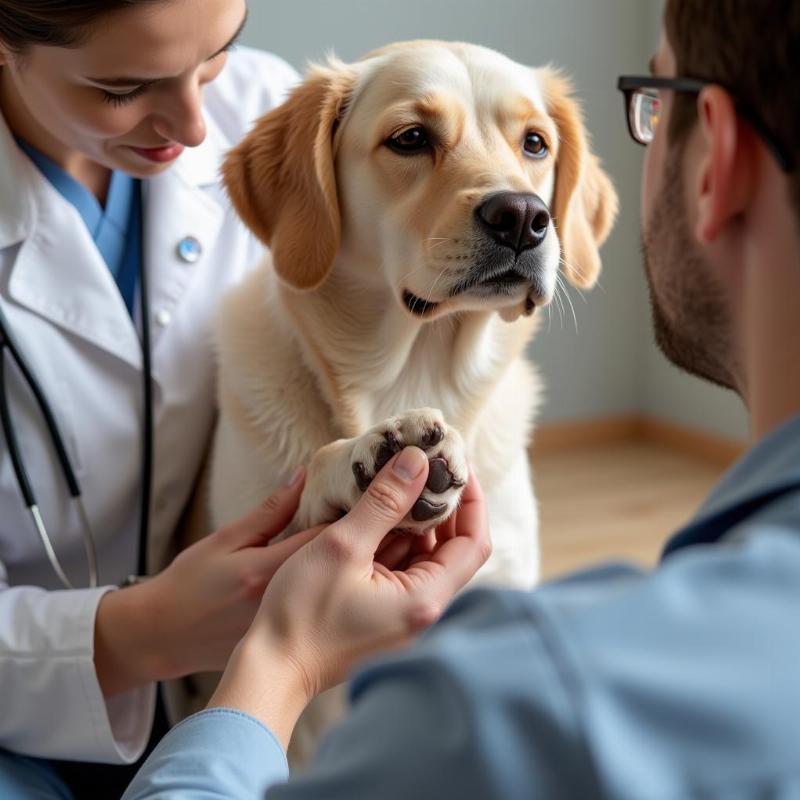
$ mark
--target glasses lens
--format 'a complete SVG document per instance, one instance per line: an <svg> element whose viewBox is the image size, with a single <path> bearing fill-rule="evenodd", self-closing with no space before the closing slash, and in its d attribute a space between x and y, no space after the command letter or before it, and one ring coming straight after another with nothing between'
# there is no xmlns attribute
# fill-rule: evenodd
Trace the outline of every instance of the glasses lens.
<svg viewBox="0 0 800 800"><path fill-rule="evenodd" d="M660 100L656 91L648 89L639 89L632 94L630 110L631 125L635 138L642 144L649 144L653 139L660 115Z"/></svg>

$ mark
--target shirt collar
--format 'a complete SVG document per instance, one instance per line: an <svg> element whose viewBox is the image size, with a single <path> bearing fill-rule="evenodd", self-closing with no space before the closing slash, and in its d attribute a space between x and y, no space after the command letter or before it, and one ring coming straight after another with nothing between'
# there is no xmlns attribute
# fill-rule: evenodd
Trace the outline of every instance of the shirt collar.
<svg viewBox="0 0 800 800"><path fill-rule="evenodd" d="M728 532L734 524L774 498L794 488L800 488L800 414L771 432L752 448L725 474L689 524L669 541L664 552L664 557L683 547L717 541Z"/></svg>

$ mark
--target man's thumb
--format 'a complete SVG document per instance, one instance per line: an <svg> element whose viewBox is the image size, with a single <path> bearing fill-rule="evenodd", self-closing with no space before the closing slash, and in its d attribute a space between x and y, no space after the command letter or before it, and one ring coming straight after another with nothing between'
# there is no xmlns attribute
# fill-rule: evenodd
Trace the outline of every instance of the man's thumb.
<svg viewBox="0 0 800 800"><path fill-rule="evenodd" d="M347 539L354 548L371 548L371 555L386 534L400 523L418 499L425 486L428 474L428 459L423 451L415 447L407 447L393 458L375 477L355 506L346 516L330 527L329 532L335 536Z"/></svg>

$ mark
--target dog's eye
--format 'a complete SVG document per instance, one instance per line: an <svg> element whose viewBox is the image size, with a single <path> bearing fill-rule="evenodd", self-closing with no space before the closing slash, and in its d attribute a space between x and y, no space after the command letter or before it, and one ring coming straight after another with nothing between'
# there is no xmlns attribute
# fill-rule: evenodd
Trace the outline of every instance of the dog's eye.
<svg viewBox="0 0 800 800"><path fill-rule="evenodd" d="M535 158L540 159L545 157L549 151L548 147L543 137L537 133L533 132L528 134L525 139L524 148L526 153Z"/></svg>
<svg viewBox="0 0 800 800"><path fill-rule="evenodd" d="M412 155L420 153L426 150L430 147L430 141L426 129L421 126L415 126L404 130L390 137L386 142L387 146L396 152L402 155Z"/></svg>

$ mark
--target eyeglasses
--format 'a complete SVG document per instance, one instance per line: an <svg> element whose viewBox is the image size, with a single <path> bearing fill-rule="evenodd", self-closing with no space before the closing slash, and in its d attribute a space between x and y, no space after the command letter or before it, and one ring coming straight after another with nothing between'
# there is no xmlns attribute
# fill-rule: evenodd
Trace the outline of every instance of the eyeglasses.
<svg viewBox="0 0 800 800"><path fill-rule="evenodd" d="M660 119L661 111L660 89L670 89L674 91L697 94L710 85L720 85L716 82L689 78L663 78L648 76L623 76L618 79L618 89L624 93L626 115L629 132L634 141L642 145L647 145L652 141ZM736 108L740 116L751 124L775 157L782 170L787 173L793 172L795 168L794 158L779 142L777 138L761 120L749 109L737 101Z"/></svg>

